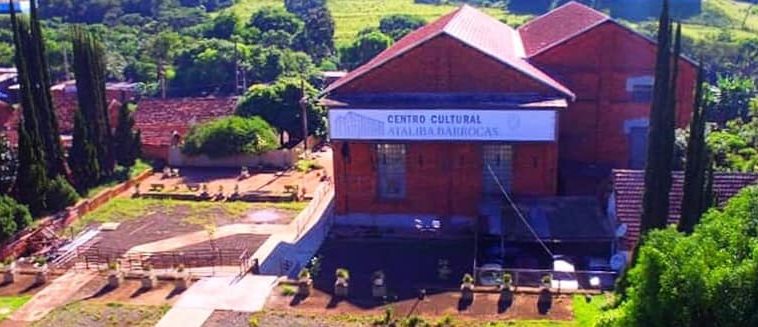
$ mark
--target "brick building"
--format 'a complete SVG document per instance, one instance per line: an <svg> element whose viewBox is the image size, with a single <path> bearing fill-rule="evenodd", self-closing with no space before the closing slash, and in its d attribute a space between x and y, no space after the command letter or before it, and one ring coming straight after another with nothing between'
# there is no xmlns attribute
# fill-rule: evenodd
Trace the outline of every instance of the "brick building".
<svg viewBox="0 0 758 327"><path fill-rule="evenodd" d="M374 221L379 217L429 215L452 221L494 215L488 203L499 203L503 198L501 187L521 203L533 204L540 199L549 199L549 207L556 208L555 199L571 200L578 196L593 197L606 191L612 168L640 169L644 166L648 120L653 81L656 46L654 42L595 10L573 1L514 29L469 6L464 6L411 33L371 60L328 86L323 103L329 107L330 132L334 150L334 176L336 191L336 212L338 217L372 216ZM678 85L677 126L687 125L693 103L696 65L681 57ZM557 215L546 219L565 220L566 211L541 209L539 217L549 211ZM608 235L608 227L599 234Z"/></svg>

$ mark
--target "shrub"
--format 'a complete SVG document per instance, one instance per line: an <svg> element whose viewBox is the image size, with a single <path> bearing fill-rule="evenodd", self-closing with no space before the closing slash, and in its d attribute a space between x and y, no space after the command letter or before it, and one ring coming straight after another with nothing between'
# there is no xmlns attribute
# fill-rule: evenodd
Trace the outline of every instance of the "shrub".
<svg viewBox="0 0 758 327"><path fill-rule="evenodd" d="M212 158L216 158L240 154L259 154L277 148L277 137L271 126L259 117L245 118L234 116L222 118L193 127L187 135L182 151L186 154L193 155L205 154Z"/></svg>
<svg viewBox="0 0 758 327"><path fill-rule="evenodd" d="M297 289L295 287L288 285L284 285L281 289L281 295L284 296L293 296L297 293Z"/></svg>
<svg viewBox="0 0 758 327"><path fill-rule="evenodd" d="M27 226L32 222L32 217L27 207L19 203L15 200L7 196L0 196L0 241L4 241L12 237L17 231L21 230Z"/></svg>
<svg viewBox="0 0 758 327"><path fill-rule="evenodd" d="M47 209L52 212L56 212L76 203L79 198L79 196L75 189L62 177L58 176L51 182L46 194L47 202Z"/></svg>
<svg viewBox="0 0 758 327"><path fill-rule="evenodd" d="M299 279L307 279L311 278L311 275L308 269L303 268L299 273L298 276Z"/></svg>

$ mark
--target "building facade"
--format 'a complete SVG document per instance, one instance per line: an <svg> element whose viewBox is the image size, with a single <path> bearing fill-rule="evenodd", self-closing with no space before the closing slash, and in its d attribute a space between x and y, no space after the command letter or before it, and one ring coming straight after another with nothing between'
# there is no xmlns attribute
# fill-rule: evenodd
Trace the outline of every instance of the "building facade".
<svg viewBox="0 0 758 327"><path fill-rule="evenodd" d="M652 41L621 25L605 15L583 5L571 2L514 29L471 7L464 6L411 33L371 60L328 86L323 101L329 108L330 135L334 151L334 173L337 215L429 214L438 217L481 217L487 213L487 203L501 201L504 194L520 199L599 194L614 168L641 168L644 161L656 46ZM689 119L692 106L696 67L683 57L679 62L677 125L684 126Z"/></svg>

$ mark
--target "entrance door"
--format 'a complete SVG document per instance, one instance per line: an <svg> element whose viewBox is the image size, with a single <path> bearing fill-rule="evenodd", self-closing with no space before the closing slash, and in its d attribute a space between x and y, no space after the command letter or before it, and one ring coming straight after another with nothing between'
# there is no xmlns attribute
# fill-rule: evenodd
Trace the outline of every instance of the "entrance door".
<svg viewBox="0 0 758 327"><path fill-rule="evenodd" d="M648 141L648 127L631 127L629 135L629 169L644 169L646 161Z"/></svg>
<svg viewBox="0 0 758 327"><path fill-rule="evenodd" d="M495 177L495 175L506 191L510 191L512 170L512 147L507 144L486 144L482 146L483 166L482 165L483 188L483 194L486 196L501 196L502 194ZM494 172L494 177L492 172Z"/></svg>

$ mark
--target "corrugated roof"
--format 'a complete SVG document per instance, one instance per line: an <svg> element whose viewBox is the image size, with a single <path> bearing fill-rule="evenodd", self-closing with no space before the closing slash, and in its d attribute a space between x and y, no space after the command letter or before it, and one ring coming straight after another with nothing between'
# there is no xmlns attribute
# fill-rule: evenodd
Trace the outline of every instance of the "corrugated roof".
<svg viewBox="0 0 758 327"><path fill-rule="evenodd" d="M382 52L365 64L350 72L326 88L325 93L331 92L370 71L437 36L444 34L454 38L475 49L523 73L573 99L575 97L572 91L551 77L529 63L523 58L525 54L522 42L518 32L509 26L486 14L468 5L463 5L456 10L410 33Z"/></svg>
<svg viewBox="0 0 758 327"><path fill-rule="evenodd" d="M625 238L627 244L631 249L639 238L642 209L642 202L644 186L644 170L613 170L613 176L616 217L619 223L627 224L628 228ZM726 201L748 185L758 184L758 174L752 173L724 173L716 172L714 176L713 189L718 201L722 206ZM668 220L671 225L678 222L681 212L681 203L683 195L683 172L677 171L672 174L673 180L670 195L670 207Z"/></svg>
<svg viewBox="0 0 758 327"><path fill-rule="evenodd" d="M530 57L546 50L591 28L612 19L605 14L577 2L571 1L547 13L532 20L521 26L518 30L524 45L527 57Z"/></svg>

